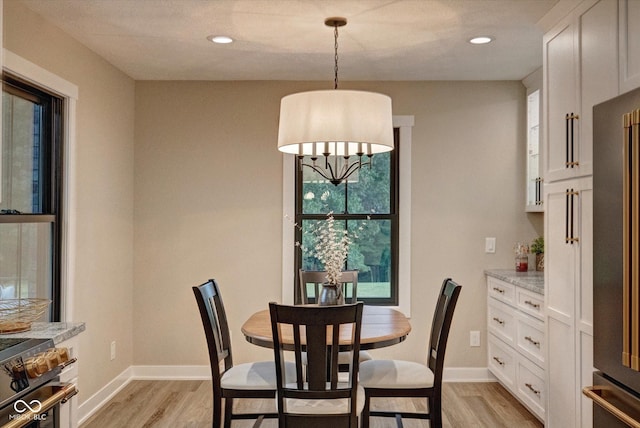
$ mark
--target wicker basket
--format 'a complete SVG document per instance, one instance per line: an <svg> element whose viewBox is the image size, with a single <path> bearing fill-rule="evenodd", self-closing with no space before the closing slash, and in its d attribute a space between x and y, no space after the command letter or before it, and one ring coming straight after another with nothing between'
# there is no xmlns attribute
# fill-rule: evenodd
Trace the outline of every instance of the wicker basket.
<svg viewBox="0 0 640 428"><path fill-rule="evenodd" d="M0 299L0 333L11 333L25 331L31 329L31 323L35 321L43 315L51 303L51 300L39 298L24 298L20 299Z"/></svg>

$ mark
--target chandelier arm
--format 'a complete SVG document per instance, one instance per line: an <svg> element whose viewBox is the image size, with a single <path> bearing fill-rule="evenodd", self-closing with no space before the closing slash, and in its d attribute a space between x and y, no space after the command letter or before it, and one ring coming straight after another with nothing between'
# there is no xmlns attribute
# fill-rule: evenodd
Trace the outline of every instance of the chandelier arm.
<svg viewBox="0 0 640 428"><path fill-rule="evenodd" d="M358 161L359 162L354 162L350 164L348 168L340 175L341 180L345 180L349 178L353 173L360 169L360 162ZM370 160L369 162L363 163L362 166L365 166L370 165Z"/></svg>
<svg viewBox="0 0 640 428"><path fill-rule="evenodd" d="M334 175L332 170L330 168L331 175L327 175L325 171L325 170L313 165L304 163L301 163L301 166L309 167L310 168L314 171L320 175L325 179L333 183L337 179Z"/></svg>
<svg viewBox="0 0 640 428"><path fill-rule="evenodd" d="M324 169L312 164L305 163L301 161L299 165L310 168L317 173L323 178L336 186L348 179L354 173L363 166L367 166L371 167L371 157L367 162L362 163L361 159L355 162L346 164L341 168L340 174L336 175L337 171L335 171L330 162L328 166Z"/></svg>

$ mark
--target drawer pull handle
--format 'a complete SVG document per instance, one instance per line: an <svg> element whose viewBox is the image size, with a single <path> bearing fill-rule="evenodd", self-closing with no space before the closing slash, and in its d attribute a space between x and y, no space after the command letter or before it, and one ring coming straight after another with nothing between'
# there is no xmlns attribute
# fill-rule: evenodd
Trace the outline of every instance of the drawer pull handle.
<svg viewBox="0 0 640 428"><path fill-rule="evenodd" d="M504 294L505 290L497 287L493 287L493 290L501 294Z"/></svg>
<svg viewBox="0 0 640 428"><path fill-rule="evenodd" d="M500 366L504 366L505 364L504 362L497 357L493 357L493 358Z"/></svg>
<svg viewBox="0 0 640 428"><path fill-rule="evenodd" d="M525 383L525 386L532 391L535 395L540 396L540 391L535 389L530 383Z"/></svg>
<svg viewBox="0 0 640 428"><path fill-rule="evenodd" d="M534 303L528 300L525 300L524 303L528 305L534 307L532 308L538 309L540 308L540 304Z"/></svg>
<svg viewBox="0 0 640 428"><path fill-rule="evenodd" d="M540 348L540 342L538 341L536 341L529 336L525 336L525 338L523 338L532 344L537 347Z"/></svg>
<svg viewBox="0 0 640 428"><path fill-rule="evenodd" d="M504 323L504 321L499 318L495 317L493 317L493 320L501 325L505 324Z"/></svg>

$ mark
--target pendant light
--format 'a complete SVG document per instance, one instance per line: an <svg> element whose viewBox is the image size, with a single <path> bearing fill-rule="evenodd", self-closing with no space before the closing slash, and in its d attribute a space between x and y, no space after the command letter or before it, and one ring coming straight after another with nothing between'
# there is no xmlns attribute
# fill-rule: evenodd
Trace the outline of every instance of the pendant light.
<svg viewBox="0 0 640 428"><path fill-rule="evenodd" d="M325 25L334 28L334 89L297 93L283 97L281 101L278 140L278 149L285 153L298 155L300 168L309 167L325 179L337 186L363 166L371 166L372 155L393 150L394 146L392 116L392 104L389 96L372 92L338 89L338 28L346 25L346 19L337 17L325 19ZM311 163L304 163L304 156L310 156ZM324 162L317 162L320 156L324 158Z"/></svg>

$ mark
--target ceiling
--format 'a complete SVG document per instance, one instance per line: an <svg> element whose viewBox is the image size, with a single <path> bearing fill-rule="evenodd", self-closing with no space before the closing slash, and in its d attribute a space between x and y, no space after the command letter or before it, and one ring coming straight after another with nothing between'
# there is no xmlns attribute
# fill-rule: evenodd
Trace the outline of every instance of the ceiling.
<svg viewBox="0 0 640 428"><path fill-rule="evenodd" d="M520 80L542 64L542 30L536 27L537 21L556 4L557 0L21 0L30 8L65 31L135 80L328 80L333 81L334 65L333 29L324 25L324 18L335 16L347 17L348 25L339 29L339 79L344 80ZM217 46L207 40L206 36L221 34L235 38L235 43ZM467 40L476 35L491 35L496 40L488 45L471 45Z"/></svg>

